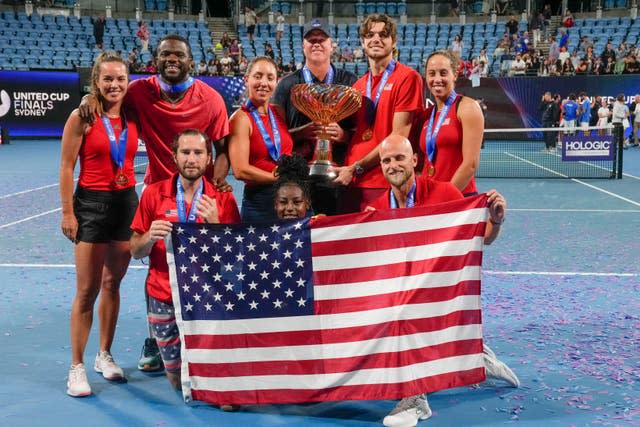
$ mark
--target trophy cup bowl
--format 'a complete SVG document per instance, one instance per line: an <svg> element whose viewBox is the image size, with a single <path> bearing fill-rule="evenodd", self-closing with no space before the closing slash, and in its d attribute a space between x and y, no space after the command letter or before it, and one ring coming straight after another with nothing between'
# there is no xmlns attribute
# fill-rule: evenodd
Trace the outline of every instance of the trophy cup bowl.
<svg viewBox="0 0 640 427"><path fill-rule="evenodd" d="M315 123L320 125L324 128L331 123L338 122L356 112L361 107L362 99L359 91L349 86L328 84L297 84L291 88L290 97L293 105ZM321 181L331 181L338 175L329 168L337 165L333 162L330 136L325 133L319 133L313 157L309 164L310 170L309 176L313 179Z"/></svg>

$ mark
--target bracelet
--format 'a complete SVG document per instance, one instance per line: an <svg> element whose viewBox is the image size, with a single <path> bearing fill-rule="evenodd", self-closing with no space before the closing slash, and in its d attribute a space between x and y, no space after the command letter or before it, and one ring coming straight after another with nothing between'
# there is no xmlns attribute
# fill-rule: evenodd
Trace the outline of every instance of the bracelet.
<svg viewBox="0 0 640 427"><path fill-rule="evenodd" d="M502 220L503 221L497 222L493 221L491 218L489 219L490 223L494 226L499 227L504 223L505 219L504 216Z"/></svg>

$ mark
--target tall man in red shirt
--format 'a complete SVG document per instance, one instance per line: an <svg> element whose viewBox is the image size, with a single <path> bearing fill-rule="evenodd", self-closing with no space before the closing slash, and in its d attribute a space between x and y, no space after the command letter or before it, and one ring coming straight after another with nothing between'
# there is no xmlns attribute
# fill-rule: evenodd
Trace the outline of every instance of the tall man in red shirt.
<svg viewBox="0 0 640 427"><path fill-rule="evenodd" d="M224 101L220 94L204 82L191 78L190 73L194 67L191 47L187 39L179 35L173 34L162 37L154 53L154 61L160 74L130 82L124 106L134 111L139 119L139 133L145 144L149 162L144 180L145 186L171 177L176 171L170 144L178 133L189 128L197 129L206 134L214 144L216 156L213 167L209 166L206 176L213 179L219 190L232 191L226 180L229 168L225 138L229 132L228 117ZM155 341L151 338L147 338L144 345L138 367L142 371L153 371L161 369L161 361ZM96 102L89 97L80 104L81 117L91 123L95 116Z"/></svg>
<svg viewBox="0 0 640 427"><path fill-rule="evenodd" d="M463 195L451 182L437 182L426 175L415 176L417 157L414 153L410 142L407 138L394 134L383 140L379 147L380 162L382 174L391 187L369 206L367 210L398 208L411 208L415 206L422 206L462 199ZM403 398L383 421L384 426L393 427L415 426L418 421L429 418L432 413L425 394ZM491 244L497 237L505 217L506 202L501 194L494 190L487 192L487 204L491 215L485 231L484 244ZM484 357L486 376L503 380L515 387L519 386L519 380L509 367L498 359L488 346L484 345Z"/></svg>
<svg viewBox="0 0 640 427"><path fill-rule="evenodd" d="M154 336L158 343L168 379L174 388L180 389L181 345L173 307L164 239L172 231L172 222L234 223L240 221L237 205L232 193L218 191L214 184L204 178L205 171L212 161L211 144L207 135L196 129L187 129L176 137L172 145L173 160L178 172L169 178L150 185L144 191L131 226L133 233L130 242L131 251L134 258L138 259L149 256L149 272L146 282L146 287L149 298L148 309L148 318Z"/></svg>
<svg viewBox="0 0 640 427"><path fill-rule="evenodd" d="M414 115L424 108L422 77L414 70L394 60L393 53L397 39L397 28L394 20L383 14L372 14L367 17L360 27L359 33L364 51L368 58L370 71L359 79L353 86L363 94L363 106L356 114L356 128L347 149L344 167L335 168L338 174L335 182L349 187L341 199L342 212L353 212L360 211L389 187L382 174L379 163L378 147L380 142L392 133L409 136Z"/></svg>

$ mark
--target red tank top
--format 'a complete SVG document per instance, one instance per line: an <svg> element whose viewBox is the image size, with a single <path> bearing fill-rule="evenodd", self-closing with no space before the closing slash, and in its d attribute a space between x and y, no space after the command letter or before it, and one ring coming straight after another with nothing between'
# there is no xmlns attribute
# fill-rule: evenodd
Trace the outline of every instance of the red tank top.
<svg viewBox="0 0 640 427"><path fill-rule="evenodd" d="M252 124L252 131L250 139L249 164L267 172L271 173L278 163L272 159L258 127L247 107L243 105L241 108L248 116ZM286 125L284 121L273 107L269 105L269 108L274 114L277 123L281 141L280 144L280 155L291 155L293 146L293 142ZM259 115L266 129L273 141L273 132L268 115Z"/></svg>
<svg viewBox="0 0 640 427"><path fill-rule="evenodd" d="M108 135L101 118L97 116L94 124L84 138L79 152L80 168L79 185L87 189L103 191L121 190L135 185L135 177L133 165L138 143L138 133L136 125L131 121L126 122L128 131L123 172L127 179L127 184L123 186L116 185L115 180L116 176L119 172L117 165L111 160L110 147ZM121 118L110 119L117 140L119 140L122 129L122 122Z"/></svg>
<svg viewBox="0 0 640 427"><path fill-rule="evenodd" d="M434 164L435 172L433 177L436 181L449 182L462 162L462 146L463 132L461 123L457 116L457 108L462 98L459 94L453 105L449 110L445 119L436 137L436 146L437 150ZM426 153L426 144L425 137L432 110L436 106L434 105L427 109L424 116L426 119L422 127L419 141L421 150L425 157L424 162L423 174L427 174L431 164ZM470 181L463 191L464 194L477 192L475 177L472 177ZM437 110L434 119L434 128L440 113Z"/></svg>

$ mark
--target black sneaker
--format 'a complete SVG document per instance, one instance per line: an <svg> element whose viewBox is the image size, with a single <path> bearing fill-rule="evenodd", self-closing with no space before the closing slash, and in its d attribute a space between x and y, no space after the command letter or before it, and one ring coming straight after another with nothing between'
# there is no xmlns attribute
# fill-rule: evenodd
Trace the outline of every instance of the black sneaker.
<svg viewBox="0 0 640 427"><path fill-rule="evenodd" d="M153 372L161 370L164 368L163 364L157 344L155 338L146 338L141 352L141 356L138 363L138 369L142 371L149 372Z"/></svg>

